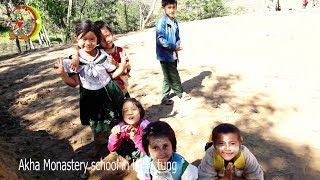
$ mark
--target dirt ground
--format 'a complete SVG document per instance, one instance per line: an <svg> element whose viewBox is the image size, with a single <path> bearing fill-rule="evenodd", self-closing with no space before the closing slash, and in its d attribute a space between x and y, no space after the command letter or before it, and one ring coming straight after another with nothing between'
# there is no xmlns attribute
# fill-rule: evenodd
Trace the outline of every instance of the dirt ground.
<svg viewBox="0 0 320 180"><path fill-rule="evenodd" d="M162 74L160 65L155 59L155 33L153 29L121 36L116 43L126 48L132 64L132 70L129 89L131 95L141 101L146 111L146 118L152 121L160 120L168 122L175 130L178 142L177 151L189 161L197 165L204 154L204 146L212 128L222 121L236 124L242 131L245 145L254 153L264 170L266 179L318 179L320 175L320 132L318 108L320 104L319 67L319 57L320 27L319 23L320 13L318 8L265 14L251 14L211 19L179 24L183 49L180 54L179 70L185 90L193 98L187 102L182 102L173 94L174 106L160 105ZM93 148L90 128L81 125L79 120L78 91L64 84L53 71L52 67L56 57L65 57L66 47L45 49L20 55L0 57L0 111L1 115L0 134L0 179L5 177L31 179L78 179L84 171L44 171L18 170L20 160L26 158L41 162L45 159L56 161L81 161L85 162L98 160L88 158L84 153Z"/></svg>

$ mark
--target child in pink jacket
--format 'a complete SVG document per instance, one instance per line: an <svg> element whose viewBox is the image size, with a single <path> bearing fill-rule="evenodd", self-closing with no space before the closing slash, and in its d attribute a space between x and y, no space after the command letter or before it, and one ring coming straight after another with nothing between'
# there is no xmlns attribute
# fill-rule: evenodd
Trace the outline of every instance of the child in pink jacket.
<svg viewBox="0 0 320 180"><path fill-rule="evenodd" d="M108 143L108 148L110 152L115 152L119 155L123 156L130 162L141 157L146 154L143 148L142 143L142 132L145 127L150 123L148 120L144 119L145 112L140 102L133 98L128 98L124 100L122 111L123 120L117 125L112 128Z"/></svg>

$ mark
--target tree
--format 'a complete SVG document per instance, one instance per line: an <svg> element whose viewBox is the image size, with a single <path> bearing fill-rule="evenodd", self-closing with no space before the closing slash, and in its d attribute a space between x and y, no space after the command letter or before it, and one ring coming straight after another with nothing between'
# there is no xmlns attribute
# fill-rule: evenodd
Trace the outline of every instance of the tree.
<svg viewBox="0 0 320 180"><path fill-rule="evenodd" d="M179 0L178 8L180 8L180 10L178 14L177 15L177 19L178 19L183 22L184 21L190 21L204 19L224 16L229 14L229 9L224 5L224 1L222 0L181 0L180 2Z"/></svg>
<svg viewBox="0 0 320 180"><path fill-rule="evenodd" d="M72 0L69 0L68 6L67 17L67 32L66 30L67 34L66 32L65 42L69 43L68 42L71 40L70 36L71 38L70 33L71 26L70 23L70 18L72 10Z"/></svg>
<svg viewBox="0 0 320 180"><path fill-rule="evenodd" d="M146 7L150 7L148 8L143 9L142 5L143 4L139 5L140 14L139 12L140 16L140 30L145 29L146 24L149 20L155 9L155 8L157 1L158 0L153 0L151 6L144 6ZM144 11L148 11L148 13L144 18L143 14L145 13L143 13ZM148 10L145 9L150 9Z"/></svg>

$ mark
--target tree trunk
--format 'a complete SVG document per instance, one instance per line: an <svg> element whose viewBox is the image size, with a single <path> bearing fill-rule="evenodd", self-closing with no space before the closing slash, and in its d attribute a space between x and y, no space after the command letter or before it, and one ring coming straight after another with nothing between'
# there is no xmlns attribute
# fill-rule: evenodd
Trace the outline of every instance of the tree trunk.
<svg viewBox="0 0 320 180"><path fill-rule="evenodd" d="M28 39L30 47L31 50L35 49L35 48L31 39Z"/></svg>
<svg viewBox="0 0 320 180"><path fill-rule="evenodd" d="M129 31L128 24L129 24L128 19L128 12L127 5L127 1L124 2L124 8L125 20L126 24L125 22L126 28L127 33Z"/></svg>
<svg viewBox="0 0 320 180"><path fill-rule="evenodd" d="M84 0L84 1L81 7L80 12L80 20L82 17L83 12L86 2L86 0Z"/></svg>
<svg viewBox="0 0 320 180"><path fill-rule="evenodd" d="M51 45L51 43L49 37L48 37L46 29L44 25L42 25L42 29L43 33L44 37L43 35L45 42L46 40L47 47L50 47Z"/></svg>
<svg viewBox="0 0 320 180"><path fill-rule="evenodd" d="M143 14L143 13L142 10L143 12L142 6L143 5L139 4L139 30L142 30Z"/></svg>
<svg viewBox="0 0 320 180"><path fill-rule="evenodd" d="M66 33L65 42L68 43L70 39L70 28L71 30L70 25L70 20L72 9L72 0L69 0L68 8L67 17L67 26L66 31L67 31Z"/></svg>
<svg viewBox="0 0 320 180"><path fill-rule="evenodd" d="M142 23L141 30L146 28L145 27L145 26L148 21L149 21L150 17L153 13L157 2L157 0L153 0L152 4L148 13L148 14L145 19L143 19Z"/></svg>
<svg viewBox="0 0 320 180"><path fill-rule="evenodd" d="M15 41L16 39L16 45L18 49L18 52L21 53L22 52L20 44L18 37L16 37Z"/></svg>
<svg viewBox="0 0 320 180"><path fill-rule="evenodd" d="M42 37L40 36L42 36L42 32L40 31L37 37L39 42L39 46L42 47L43 45L42 41Z"/></svg>

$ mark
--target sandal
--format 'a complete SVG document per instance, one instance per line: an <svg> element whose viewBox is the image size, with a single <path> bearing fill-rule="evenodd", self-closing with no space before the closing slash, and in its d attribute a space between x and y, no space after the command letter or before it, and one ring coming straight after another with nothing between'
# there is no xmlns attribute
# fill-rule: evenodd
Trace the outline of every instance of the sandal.
<svg viewBox="0 0 320 180"><path fill-rule="evenodd" d="M171 105L175 102L167 97L164 97L161 101L162 104L169 105Z"/></svg>

